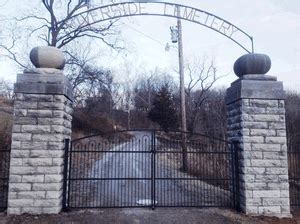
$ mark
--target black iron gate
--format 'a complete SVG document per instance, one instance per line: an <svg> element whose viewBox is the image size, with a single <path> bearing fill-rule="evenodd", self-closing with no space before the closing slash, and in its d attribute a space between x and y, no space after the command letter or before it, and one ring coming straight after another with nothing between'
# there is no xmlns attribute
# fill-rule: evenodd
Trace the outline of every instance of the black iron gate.
<svg viewBox="0 0 300 224"><path fill-rule="evenodd" d="M9 173L10 152L10 146L6 145L4 146L0 146L0 210L1 212L5 210L6 210L7 206L8 191Z"/></svg>
<svg viewBox="0 0 300 224"><path fill-rule="evenodd" d="M300 207L300 140L299 135L297 139L293 141L289 141L288 146L288 157L289 173L289 177L290 197L290 204L293 210L294 209L299 209Z"/></svg>
<svg viewBox="0 0 300 224"><path fill-rule="evenodd" d="M178 132L165 132L153 130L140 130L136 131L121 131L108 134L91 136L75 140L70 143L66 141L64 200L65 209L78 208L147 207L236 207L238 203L236 193L236 168L237 159L233 145L223 140L213 138L198 134L190 134ZM182 141L183 133L187 140Z"/></svg>

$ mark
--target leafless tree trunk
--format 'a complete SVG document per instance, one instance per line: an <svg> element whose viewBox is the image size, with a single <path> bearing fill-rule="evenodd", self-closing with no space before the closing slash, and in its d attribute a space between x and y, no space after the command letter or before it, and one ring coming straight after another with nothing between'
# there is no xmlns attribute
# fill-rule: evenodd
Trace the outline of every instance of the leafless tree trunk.
<svg viewBox="0 0 300 224"><path fill-rule="evenodd" d="M189 132L194 132L195 128L196 121L198 118L200 109L203 104L207 99L210 91L214 85L218 80L225 76L218 76L216 67L213 60L208 63L207 64L205 59L201 62L196 61L194 64L188 63L186 65L186 73L188 76L188 81L186 89L187 109L188 119L187 124Z"/></svg>

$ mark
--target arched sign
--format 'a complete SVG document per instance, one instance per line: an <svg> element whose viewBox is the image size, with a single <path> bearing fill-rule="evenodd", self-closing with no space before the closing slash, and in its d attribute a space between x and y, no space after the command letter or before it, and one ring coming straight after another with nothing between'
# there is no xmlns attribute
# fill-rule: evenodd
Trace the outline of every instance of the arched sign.
<svg viewBox="0 0 300 224"><path fill-rule="evenodd" d="M125 17L146 15L171 17L178 18L195 23L196 23L211 29L225 36L237 44L249 53L254 53L253 42L253 38L241 29L229 22L215 15L196 8L184 5L166 2L144 2L140 0L140 2L126 2L104 5L86 10L88 12L76 14L72 16L73 21L75 20L79 23L81 27L87 27L90 25L104 21Z"/></svg>

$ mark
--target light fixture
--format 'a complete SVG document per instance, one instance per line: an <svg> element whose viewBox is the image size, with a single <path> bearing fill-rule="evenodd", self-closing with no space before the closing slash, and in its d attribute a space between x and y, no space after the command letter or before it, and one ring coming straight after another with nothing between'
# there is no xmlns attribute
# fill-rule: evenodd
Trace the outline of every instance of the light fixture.
<svg viewBox="0 0 300 224"><path fill-rule="evenodd" d="M165 47L165 51L168 51L166 52L170 51L170 46L168 42Z"/></svg>
<svg viewBox="0 0 300 224"><path fill-rule="evenodd" d="M172 43L177 43L178 41L178 28L173 26L174 27L170 27L171 33L171 37Z"/></svg>

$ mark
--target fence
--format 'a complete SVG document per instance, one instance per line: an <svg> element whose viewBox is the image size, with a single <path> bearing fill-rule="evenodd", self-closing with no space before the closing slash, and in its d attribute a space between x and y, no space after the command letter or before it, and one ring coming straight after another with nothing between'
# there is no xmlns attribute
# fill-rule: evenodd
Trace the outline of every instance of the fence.
<svg viewBox="0 0 300 224"><path fill-rule="evenodd" d="M289 173L289 177L290 197L290 204L293 210L300 208L300 142L298 139L298 142L294 142L289 144L288 149L288 157Z"/></svg>
<svg viewBox="0 0 300 224"><path fill-rule="evenodd" d="M0 145L0 211L5 211L7 207L8 191L9 174L9 170L10 154L10 146L6 145L2 147Z"/></svg>

